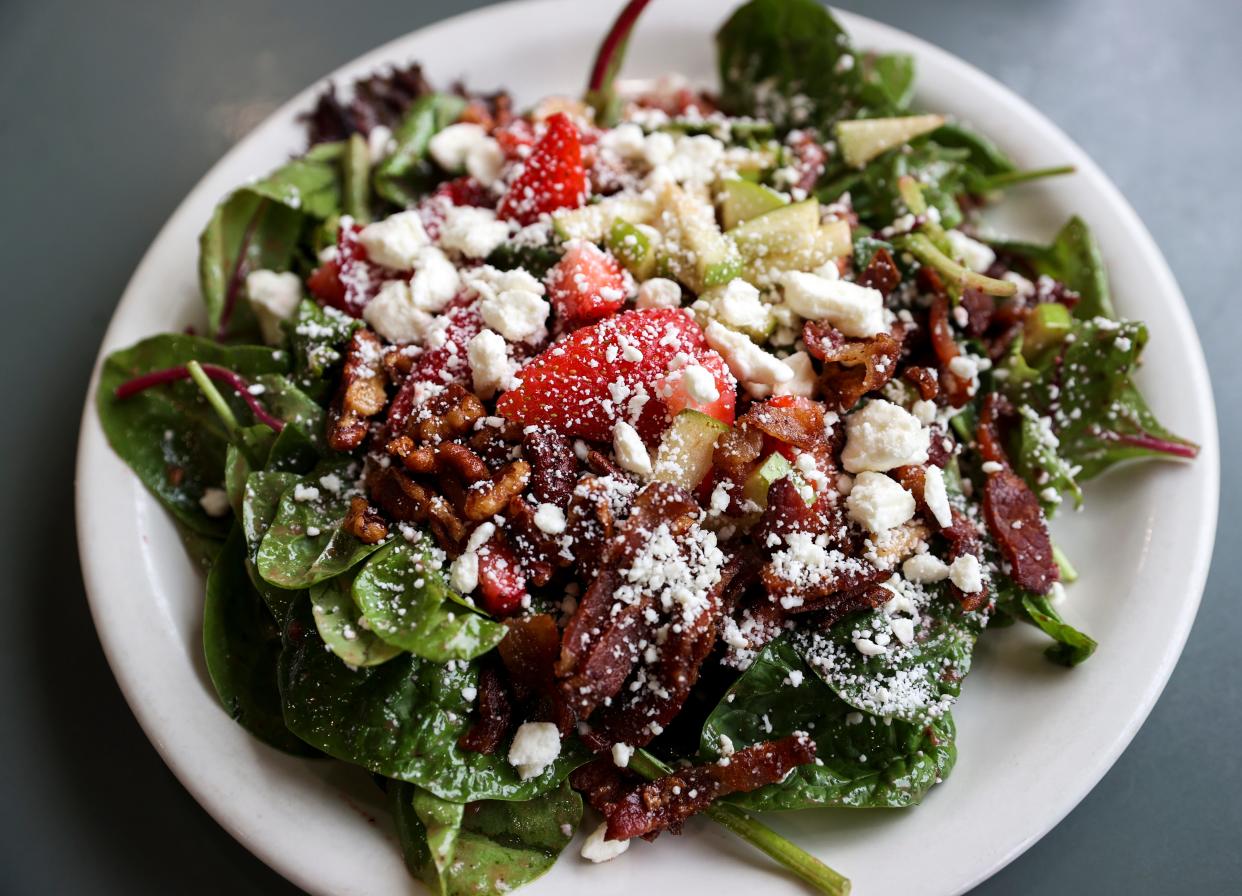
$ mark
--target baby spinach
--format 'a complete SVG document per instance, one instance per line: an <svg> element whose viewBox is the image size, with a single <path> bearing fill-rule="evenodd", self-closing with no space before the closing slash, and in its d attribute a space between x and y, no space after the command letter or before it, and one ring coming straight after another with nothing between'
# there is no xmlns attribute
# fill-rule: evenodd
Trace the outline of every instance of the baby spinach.
<svg viewBox="0 0 1242 896"><path fill-rule="evenodd" d="M506 627L479 614L461 602L448 585L424 538L416 546L398 539L372 556L353 582L353 601L362 612L375 636L389 644L435 662L472 659L492 649L505 637Z"/></svg>
<svg viewBox="0 0 1242 896"><path fill-rule="evenodd" d="M1027 259L1037 274L1046 275L1064 284L1080 296L1081 300L1072 310L1078 319L1087 320L1097 317L1115 318L1107 275L1098 244L1086 223L1075 215L1061 229L1048 246L1012 241L995 241L992 245Z"/></svg>
<svg viewBox="0 0 1242 896"><path fill-rule="evenodd" d="M394 134L395 148L374 170L373 185L377 195L399 207L411 207L426 193L440 176L427 159L428 146L432 137L439 131L456 121L465 107L465 100L452 94L432 93L418 99L410 108L405 118Z"/></svg>
<svg viewBox="0 0 1242 896"><path fill-rule="evenodd" d="M720 105L729 114L766 118L782 129L816 126L823 129L839 118L853 115L858 110L862 71L848 37L824 5L814 0L752 0L738 8L715 35L721 86Z"/></svg>
<svg viewBox="0 0 1242 896"><path fill-rule="evenodd" d="M534 880L547 871L570 840L582 817L582 800L566 782L545 795L521 802L484 800L463 805L443 800L413 785L393 781L389 783L389 800L407 866L438 896L472 896L483 893L505 893Z"/></svg>
<svg viewBox="0 0 1242 896"><path fill-rule="evenodd" d="M563 744L559 759L540 776L524 781L507 761L503 747L492 756L459 750L457 740L470 727L473 691L479 686L476 662L456 661L440 665L406 653L380 665L352 670L326 649L312 618L309 601L299 600L289 615L280 662L280 685L285 721L292 732L335 758L365 767L375 773L413 783L443 799L464 802L481 799L524 800L551 790L588 756L573 739Z"/></svg>
<svg viewBox="0 0 1242 896"><path fill-rule="evenodd" d="M257 335L257 322L247 302L239 301L247 273L260 269L289 270L293 265L303 237L314 225L341 210L341 143L317 145L301 157L292 160L263 178L240 188L219 204L199 239L199 281L212 333L252 339Z"/></svg>
<svg viewBox="0 0 1242 896"><path fill-rule="evenodd" d="M290 346L293 357L295 377L302 386L321 392L330 386L325 375L330 368L342 359L344 347L356 329L363 326L362 322L335 309L303 299L290 326Z"/></svg>
<svg viewBox="0 0 1242 896"><path fill-rule="evenodd" d="M786 637L769 643L707 718L701 737L701 753L708 759L718 758L725 737L734 749L806 730L816 741L818 763L798 767L783 781L746 794L735 794L729 801L749 810L784 810L826 806L900 808L917 804L933 784L947 776L956 759L952 718L946 712L926 726L895 720L884 720L858 712L816 676Z"/></svg>
<svg viewBox="0 0 1242 896"><path fill-rule="evenodd" d="M1082 491L1077 480L1078 468L1061 455L1059 441L1051 432L1050 423L1027 404L1019 408L1020 421L1016 436L1017 449L1014 453L1017 471L1028 483L1039 498L1046 513L1052 515L1061 502L1060 495L1068 491L1079 508L1082 504Z"/></svg>
<svg viewBox="0 0 1242 896"><path fill-rule="evenodd" d="M1056 642L1046 649L1045 654L1051 661L1069 667L1076 666L1090 657L1098 646L1096 641L1064 621L1045 595L1023 594L1022 604L1030 620Z"/></svg>
<svg viewBox="0 0 1242 896"><path fill-rule="evenodd" d="M910 644L899 641L886 606L839 621L828 633L799 632L793 642L805 660L842 700L859 710L883 718L930 726L952 704L971 665L971 656L976 639L986 624L986 617L979 612L964 612L942 586L928 586L926 592L908 583L903 586L907 595L915 595L919 617ZM878 656L863 652L855 646L855 639L864 639L877 646L876 636L887 640Z"/></svg>
<svg viewBox="0 0 1242 896"><path fill-rule="evenodd" d="M277 587L289 589L304 588L333 577L351 568L379 548L379 544L366 544L342 529L341 524L355 490L356 462L326 462L288 488L281 496L275 517L263 536L256 557L256 567L264 580Z"/></svg>
<svg viewBox="0 0 1242 896"><path fill-rule="evenodd" d="M246 572L245 539L236 525L226 540L207 577L203 621L203 649L208 672L222 705L231 717L257 738L274 747L296 755L317 755L317 751L293 735L284 724L276 676L277 662L281 647L281 631L250 582Z"/></svg>
<svg viewBox="0 0 1242 896"><path fill-rule="evenodd" d="M231 522L226 518L208 516L199 502L207 488L221 486L229 438L223 424L193 382L186 380L160 385L120 400L115 397L116 387L136 376L184 364L190 360L218 364L247 377L283 371L288 364L285 354L256 346L225 346L183 333L154 336L110 355L102 366L96 403L101 423L110 445L185 530L215 539L224 539ZM239 398L225 396L240 419L249 413Z"/></svg>
<svg viewBox="0 0 1242 896"><path fill-rule="evenodd" d="M314 585L309 590L309 597L316 628L326 647L344 663L357 667L373 666L388 661L402 652L401 648L386 643L360 623L360 612L351 595L351 579L347 573Z"/></svg>

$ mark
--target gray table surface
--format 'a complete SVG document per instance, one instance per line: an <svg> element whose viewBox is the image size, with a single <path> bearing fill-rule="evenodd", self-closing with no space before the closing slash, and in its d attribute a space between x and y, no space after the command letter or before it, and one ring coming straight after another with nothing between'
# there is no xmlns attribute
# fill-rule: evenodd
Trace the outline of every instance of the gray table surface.
<svg viewBox="0 0 1242 896"><path fill-rule="evenodd" d="M7 582L0 637L0 892L19 894L287 894L297 892L222 831L177 783L137 726L110 675L88 616L72 531L72 462L82 398L99 338L127 279L167 215L216 159L275 106L321 75L389 38L482 3L471 0L342 0L89 3L71 0L0 0L0 266L7 321L0 364L15 401L0 447L7 512L0 521ZM1242 273L1238 144L1242 137L1241 3L1231 0L1086 0L922 2L915 0L856 0L843 5L920 35L992 73L1049 115L1095 158L1134 204L1173 266L1199 327L1211 366L1226 458L1240 446L1236 317ZM985 894L1237 893L1242 885L1242 775L1239 642L1242 632L1233 578L1241 574L1242 478L1226 464L1216 558L1199 618L1168 689L1132 745L1105 779L1059 827L977 891Z"/></svg>

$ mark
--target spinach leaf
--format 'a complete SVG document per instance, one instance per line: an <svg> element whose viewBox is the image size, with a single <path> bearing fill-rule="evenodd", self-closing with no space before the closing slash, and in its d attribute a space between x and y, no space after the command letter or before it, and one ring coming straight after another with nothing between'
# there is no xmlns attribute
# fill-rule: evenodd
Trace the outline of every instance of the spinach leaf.
<svg viewBox="0 0 1242 896"><path fill-rule="evenodd" d="M355 221L364 225L370 222L370 171L371 167L370 150L366 137L360 133L353 133L346 142L343 157L344 186L342 203L344 213L353 217Z"/></svg>
<svg viewBox="0 0 1242 896"><path fill-rule="evenodd" d="M382 775L416 784L443 799L461 802L483 799L523 800L551 790L589 756L576 740L566 741L556 762L538 777L524 781L506 759L504 749L490 755L461 751L456 742L471 724L471 702L467 698L478 685L477 662L455 661L442 665L405 653L379 666L351 669L328 651L316 629L307 600L297 601L286 624L279 679L285 721L292 732L335 758L361 766Z"/></svg>
<svg viewBox="0 0 1242 896"><path fill-rule="evenodd" d="M498 246L486 259L486 263L500 270L506 271L523 268L537 278L542 279L552 267L560 261L563 253L562 248L556 245L528 246L507 242Z"/></svg>
<svg viewBox="0 0 1242 896"><path fill-rule="evenodd" d="M1024 478L1038 497L1046 513L1051 517L1060 504L1062 492L1070 492L1076 507L1082 507L1083 495L1076 478L1080 469L1060 454L1060 441L1052 431L1050 419L1040 416L1029 404L1019 407L1020 423L1017 434L1017 450L1015 454L1017 472Z"/></svg>
<svg viewBox="0 0 1242 896"><path fill-rule="evenodd" d="M847 35L824 6L816 0L752 0L736 10L716 35L721 90L720 105L726 113L768 119L782 129L817 126L824 130L836 119L856 114L862 81L861 67Z"/></svg>
<svg viewBox="0 0 1242 896"><path fill-rule="evenodd" d="M1098 245L1086 223L1075 215L1060 230L1049 245L1042 246L1016 241L993 241L994 246L1022 257L1029 262L1037 274L1046 275L1064 284L1080 296L1082 300L1073 308L1074 316L1082 320L1089 320L1097 317L1116 318L1106 272Z"/></svg>
<svg viewBox="0 0 1242 896"><path fill-rule="evenodd" d="M899 116L908 112L914 94L915 68L913 57L900 53L888 53L865 57L863 61L863 80L860 90L860 94L866 106L877 114L887 116Z"/></svg>
<svg viewBox="0 0 1242 896"><path fill-rule="evenodd" d="M318 755L317 751L293 735L284 725L276 676L277 661L281 648L280 630L248 579L245 567L245 541L239 528L234 526L207 577L203 622L203 649L208 672L222 705L231 717L257 738L274 747L296 755Z"/></svg>
<svg viewBox="0 0 1242 896"><path fill-rule="evenodd" d="M290 328L290 346L294 362L294 371L300 385L322 394L331 387L325 376L328 370L342 359L345 345L356 330L363 326L362 322L330 307L321 306L309 300L302 300Z"/></svg>
<svg viewBox="0 0 1242 896"><path fill-rule="evenodd" d="M201 338L180 334L154 336L110 355L103 364L96 400L100 421L110 445L185 530L214 539L223 539L231 525L229 519L208 516L199 502L207 488L223 485L223 474L229 440L222 423L191 381L180 381L154 387L121 400L114 395L117 387L135 376L185 364L189 360L218 364L247 377L286 369L287 357L266 347L245 346L227 347ZM244 403L234 396L225 396L237 415L244 420L249 412Z"/></svg>
<svg viewBox="0 0 1242 896"><path fill-rule="evenodd" d="M913 605L913 610L898 611L893 601L877 609L841 620L828 633L812 632L798 633L794 643L805 660L839 697L856 709L887 719L899 720L919 725L930 725L947 710L960 692L961 683L970 670L973 645L986 624L986 616L977 612L963 612L943 586L922 587L902 582L902 595ZM913 638L909 644L903 643L894 627L906 624L898 620L914 617ZM856 638L884 648L877 656L862 652L855 644Z"/></svg>
<svg viewBox="0 0 1242 896"><path fill-rule="evenodd" d="M1024 594L1022 598L1022 605L1031 621L1056 642L1045 650L1045 655L1052 661L1070 668L1083 662L1093 654L1098 643L1085 634L1066 623L1052 606L1046 595Z"/></svg>
<svg viewBox="0 0 1242 896"><path fill-rule="evenodd" d="M299 388L286 375L266 374L255 378L252 393L257 396L271 413L286 423L295 426L301 442L309 440L311 447L320 454L327 454L327 447L325 437L326 415L325 410L314 399ZM293 444L286 442L285 450L293 450ZM297 451L302 452L302 446Z"/></svg>
<svg viewBox="0 0 1242 896"><path fill-rule="evenodd" d="M373 666L387 661L403 652L400 648L384 642L360 623L360 612L351 595L351 579L347 573L312 586L308 591L316 628L326 647L344 663L357 667Z"/></svg>
<svg viewBox="0 0 1242 896"><path fill-rule="evenodd" d="M258 269L287 270L292 267L302 238L316 223L341 210L341 144L322 144L311 149L305 156L291 161L264 178L240 188L218 205L199 239L199 281L212 333L257 340L257 321L247 302L239 301L247 273Z"/></svg>
<svg viewBox="0 0 1242 896"><path fill-rule="evenodd" d="M256 556L256 567L264 580L277 587L289 589L304 588L333 577L351 568L379 548L379 544L366 544L340 527L352 496L359 493L354 483L358 466L352 461L324 462L311 473L296 482L282 494L276 515L263 537Z"/></svg>
<svg viewBox="0 0 1242 896"><path fill-rule="evenodd" d="M940 146L928 137L913 140L908 151L885 153L868 163L861 171L838 162L826 172L816 193L821 202L830 203L838 200L846 191L850 193L853 207L862 223L875 231L885 227L907 210L898 187L903 176L917 177L925 201L939 211L941 224L946 228L954 228L963 221L963 214L957 197L967 191L969 153L967 149Z"/></svg>
<svg viewBox="0 0 1242 896"><path fill-rule="evenodd" d="M434 134L456 121L465 107L465 100L455 95L435 93L419 98L411 107L405 118L394 134L395 150L379 164L373 173L373 187L379 196L400 207L411 207L428 191L440 176L426 158L430 140Z"/></svg>
<svg viewBox="0 0 1242 896"><path fill-rule="evenodd" d="M394 781L389 784L390 803L407 865L436 895L453 896L508 892L534 880L547 871L570 840L582 817L582 800L566 782L546 795L522 802L484 800L464 805L445 801L417 787Z"/></svg>
<svg viewBox="0 0 1242 896"><path fill-rule="evenodd" d="M784 780L750 793L733 795L729 801L751 811L784 810L826 806L903 808L918 803L931 786L948 775L956 759L953 721L947 712L925 726L894 720L885 721L859 712L842 700L811 670L788 639L782 637L766 646L708 717L702 733L700 752L708 759L718 758L725 737L733 749L803 731L809 732L816 742L818 763L799 767Z"/></svg>
<svg viewBox="0 0 1242 896"><path fill-rule="evenodd" d="M421 538L416 546L398 539L371 557L353 582L353 601L362 612L375 636L394 646L435 662L471 659L489 651L501 641L507 632L505 625L482 616L462 603L449 587L426 539Z"/></svg>
<svg viewBox="0 0 1242 896"><path fill-rule="evenodd" d="M279 619L284 618L293 602L301 592L273 586L262 578L255 565L257 554L263 538L275 517L283 494L302 478L298 473L269 469L252 473L247 477L242 497L241 525L247 548L247 571L255 588L262 596L274 616Z"/></svg>
<svg viewBox="0 0 1242 896"><path fill-rule="evenodd" d="M1016 166L1008 156L990 139L959 122L945 123L930 135L932 141L940 147L965 151L966 155L962 160L967 169L972 182L982 183L989 177L1016 171ZM982 192L975 189L973 184L970 192Z"/></svg>

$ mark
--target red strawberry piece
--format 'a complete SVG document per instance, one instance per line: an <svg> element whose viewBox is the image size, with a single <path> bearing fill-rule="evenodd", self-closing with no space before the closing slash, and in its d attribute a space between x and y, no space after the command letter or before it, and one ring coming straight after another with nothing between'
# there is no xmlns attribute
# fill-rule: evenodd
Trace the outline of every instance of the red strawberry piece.
<svg viewBox="0 0 1242 896"><path fill-rule="evenodd" d="M507 124L494 130L492 135L497 141L507 161L514 161L526 158L529 154L536 141L534 130L529 120L522 118L515 118Z"/></svg>
<svg viewBox="0 0 1242 896"><path fill-rule="evenodd" d="M483 608L488 612L497 616L511 615L519 610L527 597L526 579L516 554L507 540L498 533L478 549L478 587Z"/></svg>
<svg viewBox="0 0 1242 896"><path fill-rule="evenodd" d="M564 329L574 329L612 315L622 308L630 283L627 273L613 255L586 241L572 241L560 261L549 271L546 279L549 298Z"/></svg>
<svg viewBox="0 0 1242 896"><path fill-rule="evenodd" d="M435 332L429 337L428 345L416 359L390 406L387 419L387 428L390 433L397 432L417 406L422 395L426 394L428 384L441 386L457 382L469 389L472 385L472 376L467 351L470 340L482 330L483 324L474 295L459 295L442 311L442 342Z"/></svg>
<svg viewBox="0 0 1242 896"><path fill-rule="evenodd" d="M664 399L670 418L685 409L697 410L717 419L732 423L736 397L736 385L724 359L713 350L707 349L695 354L693 361L708 371L714 381L718 397L714 400L702 400L692 395L685 381L684 372L672 371L658 391Z"/></svg>
<svg viewBox="0 0 1242 896"><path fill-rule="evenodd" d="M493 207L494 201L486 187L474 178L467 176L463 176L445 182L439 185L435 191L436 195L445 197L455 206Z"/></svg>
<svg viewBox="0 0 1242 896"><path fill-rule="evenodd" d="M718 355L707 346L701 330L689 315L678 309L647 309L624 312L571 333L531 360L519 372L520 385L499 397L497 413L525 425L546 424L566 435L597 441L610 441L614 425L621 420L633 423L646 440L653 442L671 421L668 402L659 394L671 374L689 358L719 373L720 399L707 411L727 423L733 422L737 386Z"/></svg>
<svg viewBox="0 0 1242 896"><path fill-rule="evenodd" d="M363 227L355 223L339 227L335 257L314 270L308 279L308 290L324 303L354 317L359 317L366 305L379 291L384 281L393 277L394 273L368 260L366 250L356 237Z"/></svg>
<svg viewBox="0 0 1242 896"><path fill-rule="evenodd" d="M556 113L547 119L545 131L532 148L521 172L510 185L497 210L498 217L528 225L538 220L540 215L564 208L578 208L586 201L587 187L581 142L577 128L565 113Z"/></svg>

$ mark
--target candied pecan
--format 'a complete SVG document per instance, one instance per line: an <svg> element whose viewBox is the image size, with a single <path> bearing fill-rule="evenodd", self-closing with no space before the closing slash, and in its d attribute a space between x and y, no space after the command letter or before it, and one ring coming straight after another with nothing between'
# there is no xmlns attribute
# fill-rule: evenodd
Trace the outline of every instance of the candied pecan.
<svg viewBox="0 0 1242 896"><path fill-rule="evenodd" d="M692 815L702 811L717 799L732 793L753 791L763 786L781 781L795 768L815 761L816 746L806 734L796 734L778 740L763 742L736 751L726 764L715 762L675 771L656 780L640 784L611 800L605 811L608 839L623 840L646 835L680 825Z"/></svg>
<svg viewBox="0 0 1242 896"><path fill-rule="evenodd" d="M552 504L564 508L571 498L576 482L577 460L570 440L550 427L529 427L523 434L522 441L524 455L531 465L531 491L538 502Z"/></svg>
<svg viewBox="0 0 1242 896"><path fill-rule="evenodd" d="M1011 568L1011 577L1020 587L1041 594L1046 593L1059 576L1059 570L1053 557L1051 543L1040 503L1025 481L1007 467L999 472L988 475L984 487L983 512L989 530Z"/></svg>
<svg viewBox="0 0 1242 896"><path fill-rule="evenodd" d="M478 481L468 489L465 501L464 512L468 520L481 521L500 513L509 503L511 499L517 496L525 489L530 477L530 466L525 461L517 460L509 463L489 478Z"/></svg>
<svg viewBox="0 0 1242 896"><path fill-rule="evenodd" d="M434 496L428 503L427 508L428 524L439 545L447 552L454 556L460 554L465 544L467 536L467 529L447 500L441 496Z"/></svg>
<svg viewBox="0 0 1242 896"><path fill-rule="evenodd" d="M370 506L363 496L356 496L351 499L350 505L342 524L344 530L366 544L376 544L384 540L389 534L388 525L376 509Z"/></svg>
<svg viewBox="0 0 1242 896"><path fill-rule="evenodd" d="M412 350L413 346L392 346L383 355L383 367L386 375L392 384L399 386L409 373L413 366L415 354Z"/></svg>
<svg viewBox="0 0 1242 896"><path fill-rule="evenodd" d="M473 432L466 443L490 468L498 468L516 456L515 445L521 439L521 433L509 434L507 426L499 427L486 426Z"/></svg>
<svg viewBox="0 0 1242 896"><path fill-rule="evenodd" d="M436 458L434 448L428 445L416 445L410 437L403 435L389 441L385 448L387 453L401 461L402 465L411 472L419 474L430 474L436 471Z"/></svg>
<svg viewBox="0 0 1242 896"><path fill-rule="evenodd" d="M494 662L485 662L480 666L475 705L477 717L472 725L458 740L458 747L466 751L485 754L493 754L508 734L513 720L513 706L508 687Z"/></svg>
<svg viewBox="0 0 1242 896"><path fill-rule="evenodd" d="M810 353L823 362L820 383L825 403L830 410L845 411L855 406L863 396L884 386L896 373L902 343L890 333L881 333L869 338L847 338L824 321L807 321L804 326L803 339Z"/></svg>
<svg viewBox="0 0 1242 896"><path fill-rule="evenodd" d="M437 442L456 438L465 435L471 431L475 423L485 415L486 411L480 399L460 384L451 382L440 392L430 397L425 404L410 416L406 423L406 432L420 442Z"/></svg>
<svg viewBox="0 0 1242 896"><path fill-rule="evenodd" d="M585 464L590 471L602 477L609 477L628 478L628 474L603 453L591 447L587 453Z"/></svg>
<svg viewBox="0 0 1242 896"><path fill-rule="evenodd" d="M469 448L456 442L448 442L438 445L435 449L437 468L440 472L454 475L465 484L471 485L486 479L490 479L491 474L486 464Z"/></svg>
<svg viewBox="0 0 1242 896"><path fill-rule="evenodd" d="M368 494L390 518L403 522L421 522L427 518L429 505L433 496L429 490L406 475L392 465L385 467L368 468L367 485Z"/></svg>
<svg viewBox="0 0 1242 896"><path fill-rule="evenodd" d="M929 401L936 398L939 392L938 372L933 368L921 366L910 366L903 373L903 377L909 382L915 386L921 399Z"/></svg>
<svg viewBox="0 0 1242 896"><path fill-rule="evenodd" d="M886 298L901 282L901 274L888 250L883 247L876 251L868 265L855 279L858 284L876 289Z"/></svg>
<svg viewBox="0 0 1242 896"><path fill-rule="evenodd" d="M361 445L368 432L368 420L383 410L387 400L382 363L381 342L376 334L365 328L356 331L350 339L337 393L328 414L327 442L333 450L341 452L353 451Z"/></svg>

